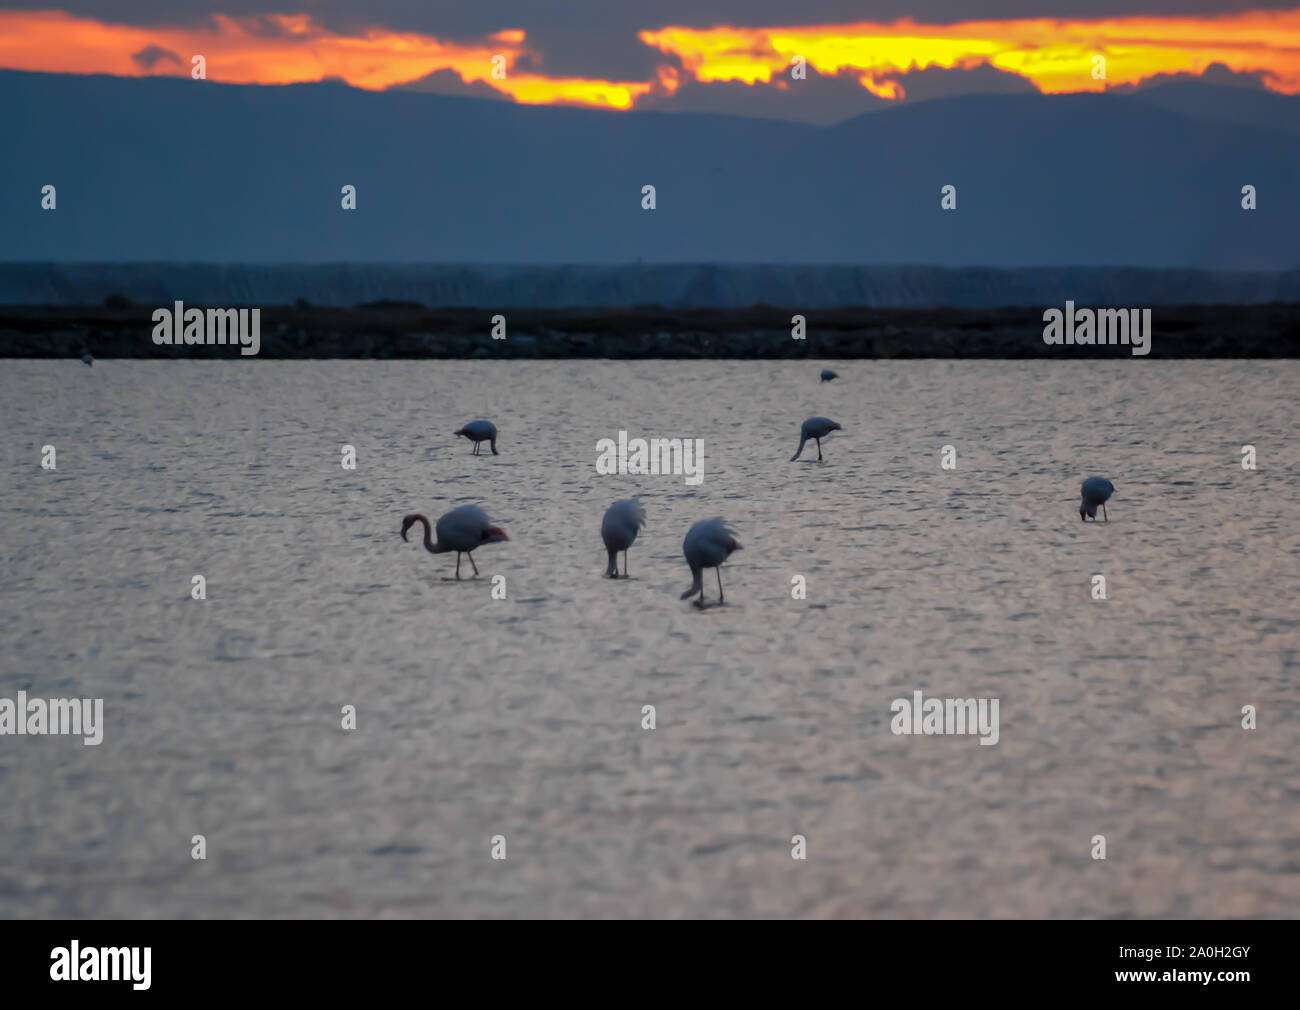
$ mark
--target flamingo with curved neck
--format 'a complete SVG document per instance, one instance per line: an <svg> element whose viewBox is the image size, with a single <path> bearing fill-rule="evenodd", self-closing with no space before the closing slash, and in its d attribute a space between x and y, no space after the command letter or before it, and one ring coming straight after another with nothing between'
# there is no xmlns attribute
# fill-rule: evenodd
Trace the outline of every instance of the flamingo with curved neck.
<svg viewBox="0 0 1300 1010"><path fill-rule="evenodd" d="M792 462L799 458L808 439L815 439L818 450L818 462L823 461L820 441L834 431L843 430L841 425L825 417L810 417L801 425L801 437L797 451L791 458Z"/></svg>
<svg viewBox="0 0 1300 1010"><path fill-rule="evenodd" d="M484 544L505 541L509 539L503 530L493 525L484 511L476 506L466 505L452 510L439 518L434 529L437 539L432 538L429 520L421 514L409 514L404 517L400 533L406 541L408 530L417 522L423 524L423 544L429 552L437 554L455 551L457 555L456 578L460 579L459 570L461 554L468 554L476 577L479 573L471 552Z"/></svg>

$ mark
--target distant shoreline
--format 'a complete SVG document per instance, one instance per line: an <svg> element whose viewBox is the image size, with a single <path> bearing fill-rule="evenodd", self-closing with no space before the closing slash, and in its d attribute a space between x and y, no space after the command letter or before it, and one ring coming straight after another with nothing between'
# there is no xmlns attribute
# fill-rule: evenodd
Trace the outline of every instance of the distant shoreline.
<svg viewBox="0 0 1300 1010"><path fill-rule="evenodd" d="M413 303L383 302L349 308L298 305L261 307L260 353L254 358L242 357L237 346L153 344L151 315L158 305L135 305L117 299L105 307L0 306L0 358L79 358L88 351L94 358L272 360L311 359L678 359L723 358L788 360L809 359L1085 359L1300 358L1300 301L1244 305L1154 306L1150 355L1135 358L1127 345L1051 346L1042 341L1044 306L989 309L844 307L817 310L761 305L740 309L686 308L429 308ZM797 314L806 317L806 340L792 339L791 318ZM492 339L492 317L505 316L505 339Z"/></svg>
<svg viewBox="0 0 1300 1010"><path fill-rule="evenodd" d="M637 309L648 306L684 309L743 310L762 303L803 312L860 307L879 309L987 309L1060 305L1069 298L1079 305L1136 307L1300 303L1300 270L1254 271L1047 266L1017 268L949 267L907 265L688 263L532 264L346 263L292 264L148 262L98 263L0 262L0 305L97 306L123 299L139 305L166 306L178 299L198 305L289 306L301 300L337 310L382 300L448 308L506 311L510 309Z"/></svg>

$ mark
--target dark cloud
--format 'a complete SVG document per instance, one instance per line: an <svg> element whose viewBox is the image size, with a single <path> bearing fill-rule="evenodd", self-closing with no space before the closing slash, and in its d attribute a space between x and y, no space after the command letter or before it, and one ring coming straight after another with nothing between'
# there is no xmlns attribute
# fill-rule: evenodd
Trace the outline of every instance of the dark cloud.
<svg viewBox="0 0 1300 1010"><path fill-rule="evenodd" d="M1195 82L1220 86L1228 86L1259 90L1267 90L1267 75L1259 72L1235 71L1220 63L1211 63L1201 75L1184 72L1160 74L1147 78L1136 84L1122 85L1109 89L1118 92L1138 91L1167 84Z"/></svg>
<svg viewBox="0 0 1300 1010"><path fill-rule="evenodd" d="M751 85L736 81L700 82L687 78L670 94L656 91L642 97L635 105L638 110L724 114L797 121L828 125L892 104L874 95L862 86L856 73L842 71L837 75L823 75L808 66L806 80L793 80L787 73L774 77L772 82Z"/></svg>
<svg viewBox="0 0 1300 1010"><path fill-rule="evenodd" d="M550 77L576 77L614 81L644 81L654 78L658 66L678 66L677 57L641 43L633 31L613 31L591 26L558 27L549 24L535 29L527 29L526 47L537 54L536 59L525 55L513 67L519 73L535 73Z"/></svg>
<svg viewBox="0 0 1300 1010"><path fill-rule="evenodd" d="M1034 92L1038 90L1030 80L1015 73L1005 72L985 63L968 70L931 67L905 74L888 75L889 79L897 81L904 90L906 100L910 102L968 94L993 94Z"/></svg>
<svg viewBox="0 0 1300 1010"><path fill-rule="evenodd" d="M358 14L355 0L222 0L220 12L235 17L275 14L309 14L331 28L347 30L363 25L429 33L459 39L476 38L507 28L523 28L531 33L587 33L591 35L635 35L635 31L676 24L702 28L716 25L777 26L895 20L906 16L924 24L970 20L1041 17L1091 18L1137 14L1165 15L1231 13L1247 9L1293 9L1296 0L866 0L802 0L796 5L787 0L659 0L649 5L603 0L561 0L556 4L539 4L528 0L369 0L364 14ZM0 0L0 10L36 10L59 9L109 22L140 25L194 25L211 21L212 0Z"/></svg>
<svg viewBox="0 0 1300 1010"><path fill-rule="evenodd" d="M287 38L292 36L292 32L285 27L279 20L263 15L249 15L236 18L242 28L254 37L263 38Z"/></svg>
<svg viewBox="0 0 1300 1010"><path fill-rule="evenodd" d="M672 94L653 92L636 103L639 110L710 113L800 121L827 126L861 114L896 105L901 102L878 97L860 85L857 71L845 70L836 75L822 75L809 66L806 80L790 80L788 72L769 83L711 82L686 81ZM984 65L969 70L932 68L887 76L901 85L906 95L905 103L965 94L1034 92L1036 88L1027 79Z"/></svg>
<svg viewBox="0 0 1300 1010"><path fill-rule="evenodd" d="M175 63L177 67L185 67L185 62L178 54L162 47L152 44L133 54L131 58L135 64L145 71L152 70L158 62L167 61Z"/></svg>

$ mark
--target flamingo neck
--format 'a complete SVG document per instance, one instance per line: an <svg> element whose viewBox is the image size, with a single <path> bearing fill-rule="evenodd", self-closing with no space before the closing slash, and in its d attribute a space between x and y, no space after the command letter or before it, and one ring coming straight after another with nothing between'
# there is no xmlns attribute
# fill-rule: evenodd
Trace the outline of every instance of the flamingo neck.
<svg viewBox="0 0 1300 1010"><path fill-rule="evenodd" d="M430 525L427 519L423 515L418 515L415 519L423 525L423 543L426 549L433 553L441 553L444 549L432 541Z"/></svg>

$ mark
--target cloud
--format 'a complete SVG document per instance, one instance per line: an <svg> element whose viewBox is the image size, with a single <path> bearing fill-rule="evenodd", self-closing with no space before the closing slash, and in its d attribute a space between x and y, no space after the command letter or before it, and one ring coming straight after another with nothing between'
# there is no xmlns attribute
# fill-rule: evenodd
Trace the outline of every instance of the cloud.
<svg viewBox="0 0 1300 1010"><path fill-rule="evenodd" d="M1024 77L1045 93L1097 91L1164 73L1201 73L1214 62L1245 72L1263 71L1280 91L1300 92L1300 10L1280 12L1246 11L1214 18L1129 16L1064 20L1044 18L969 21L953 24L922 24L909 20L767 27L721 26L699 29L678 25L638 33L643 42L677 56L688 75L700 81L768 82L785 73L792 59L802 57L823 73L837 73L847 68L857 71L864 85L883 98L899 98L898 75L932 67L969 70L984 64ZM1093 63L1096 56L1106 56L1106 75L1093 77Z"/></svg>
<svg viewBox="0 0 1300 1010"><path fill-rule="evenodd" d="M1119 92L1139 91L1168 84L1183 83L1200 83L1218 86L1240 87L1255 90L1267 90L1267 81L1271 76L1267 72L1251 71L1234 71L1220 63L1212 63L1199 75L1185 72L1156 74L1135 84L1121 85L1111 90Z"/></svg>
<svg viewBox="0 0 1300 1010"><path fill-rule="evenodd" d="M1001 94L1030 93L1038 91L1031 81L1020 75L1000 70L987 64L981 64L968 69L933 67L887 77L898 83L903 89L906 101L912 102L970 94Z"/></svg>
<svg viewBox="0 0 1300 1010"><path fill-rule="evenodd" d="M634 107L639 110L706 113L789 120L827 126L893 105L967 94L1021 93L1037 91L1028 79L983 65L968 69L931 68L890 75L883 79L896 82L903 97L899 101L878 97L862 85L858 71L843 70L836 74L823 74L808 66L805 80L792 80L788 71L769 82L743 83L739 81L700 82L686 77L673 92L658 88L641 98Z"/></svg>
<svg viewBox="0 0 1300 1010"><path fill-rule="evenodd" d="M240 26L249 36L266 39L281 39L292 38L295 34L291 27L295 22L267 15L250 15L239 17L235 19ZM205 26L216 27L216 22L209 19L204 22Z"/></svg>
<svg viewBox="0 0 1300 1010"><path fill-rule="evenodd" d="M219 5L203 0L0 0L0 10L60 10L106 23L143 26L198 26L209 23L214 6L224 15L235 18L290 14L310 15L331 30L348 31L364 27L433 34L457 42L509 28L521 28L532 34L599 32L608 36L635 36L637 31L672 24L703 28L721 25L820 25L854 23L865 17L884 22L909 17L921 23L944 24L969 20L1028 18L1106 18L1137 15L1194 17L1254 10L1294 9L1296 0L1099 0L871 0L802 0L795 6L788 0L659 0L649 5L605 0L565 0L560 4L541 4L531 0L368 0L359 16L357 0L223 0Z"/></svg>
<svg viewBox="0 0 1300 1010"><path fill-rule="evenodd" d="M158 62L167 61L174 63L179 68L185 67L185 62L177 53L154 44L150 44L137 52L133 53L131 57L132 61L144 71L151 71Z"/></svg>
<svg viewBox="0 0 1300 1010"><path fill-rule="evenodd" d="M676 58L644 44L634 32L611 32L606 29L578 26L571 29L561 29L549 24L542 27L526 29L526 52L522 54L517 65L519 71L558 77L629 81L653 79L661 66L679 66Z"/></svg>
<svg viewBox="0 0 1300 1010"><path fill-rule="evenodd" d="M688 77L680 81L674 91L658 88L641 98L634 107L638 110L723 114L797 121L828 125L893 104L874 95L862 86L856 73L845 71L838 74L821 74L809 66L805 80L793 80L788 73L774 77L772 81L749 84L738 81L701 82Z"/></svg>
<svg viewBox="0 0 1300 1010"><path fill-rule="evenodd" d="M725 113L829 123L869 111L883 100L919 100L957 94L1038 90L1049 93L1094 91L1191 78L1246 84L1257 81L1276 91L1300 94L1300 7L1280 13L1244 11L1214 17L1098 16L1110 0L1082 19L1046 17L970 21L806 21L819 12L829 17L842 0L815 0L798 12L801 23L773 26L768 17L796 15L771 0L757 0L744 16L732 0L709 0L710 27L690 27L702 14L685 15L680 0L667 0L654 8L654 18L684 16L659 28L632 31L628 4L593 9L580 0L538 23L538 13L511 0L478 0L468 12L439 0L428 0L426 9L386 0L361 15L338 8L334 0L312 3L319 14L262 14L257 8L264 0L225 0L231 14L173 10L169 27L132 27L116 16L103 22L58 10L17 13L0 8L0 68L61 73L139 74L184 65L177 53L205 53L209 81L277 85L334 78L374 91L393 87L496 98L503 93L517 102ZM1217 0L1132 0L1147 5L1209 5ZM727 26L716 19L734 14L770 27ZM807 80L790 79L791 60L806 59ZM987 8L1010 8L1029 0L974 0ZM1096 55L1107 57L1105 80L1091 76ZM507 75L493 74L503 56ZM154 9L138 0L137 12Z"/></svg>

